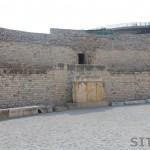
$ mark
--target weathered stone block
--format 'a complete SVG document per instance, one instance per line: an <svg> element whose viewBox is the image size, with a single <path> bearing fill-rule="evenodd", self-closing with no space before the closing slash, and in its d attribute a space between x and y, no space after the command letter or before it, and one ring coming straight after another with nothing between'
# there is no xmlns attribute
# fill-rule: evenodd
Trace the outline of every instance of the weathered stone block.
<svg viewBox="0 0 150 150"><path fill-rule="evenodd" d="M7 118L8 118L9 114L9 113L8 109L0 109L0 119Z"/></svg>
<svg viewBox="0 0 150 150"><path fill-rule="evenodd" d="M49 113L53 112L53 107L50 105L48 105L47 108L47 112Z"/></svg>
<svg viewBox="0 0 150 150"><path fill-rule="evenodd" d="M24 108L22 107L18 107L20 108L10 108L9 111L9 116L10 118L15 117L19 117L23 116L23 114Z"/></svg>
<svg viewBox="0 0 150 150"><path fill-rule="evenodd" d="M81 103L83 102L77 103L75 104L77 104L77 108L80 108L78 109L83 108L90 108L103 107L107 107L108 105L108 101L99 101L95 102L85 102Z"/></svg>
<svg viewBox="0 0 150 150"><path fill-rule="evenodd" d="M146 99L146 103L150 103L150 99Z"/></svg>
<svg viewBox="0 0 150 150"><path fill-rule="evenodd" d="M123 102L112 102L112 106L124 106L125 103Z"/></svg>
<svg viewBox="0 0 150 150"><path fill-rule="evenodd" d="M94 65L83 65L85 66L85 70L91 71L94 70Z"/></svg>
<svg viewBox="0 0 150 150"><path fill-rule="evenodd" d="M107 67L100 65L95 65L95 69L98 70L103 70Z"/></svg>
<svg viewBox="0 0 150 150"><path fill-rule="evenodd" d="M0 68L0 75L3 75L4 73L4 69L2 68Z"/></svg>
<svg viewBox="0 0 150 150"><path fill-rule="evenodd" d="M127 101L126 100L125 105L132 105L141 104L145 104L147 102L144 100L138 100L136 101Z"/></svg>
<svg viewBox="0 0 150 150"><path fill-rule="evenodd" d="M60 112L68 110L68 107L62 106L55 106L54 108L53 106L53 111L56 112Z"/></svg>
<svg viewBox="0 0 150 150"><path fill-rule="evenodd" d="M38 113L38 106L31 106L27 107L24 107L23 115L25 116L32 115L37 115Z"/></svg>
<svg viewBox="0 0 150 150"><path fill-rule="evenodd" d="M43 105L39 105L38 108L39 106L38 111L40 113L47 113L48 111L47 112L47 107Z"/></svg>
<svg viewBox="0 0 150 150"><path fill-rule="evenodd" d="M76 103L85 102L94 102L106 100L104 85L101 81L75 81L73 84L73 102L78 102Z"/></svg>

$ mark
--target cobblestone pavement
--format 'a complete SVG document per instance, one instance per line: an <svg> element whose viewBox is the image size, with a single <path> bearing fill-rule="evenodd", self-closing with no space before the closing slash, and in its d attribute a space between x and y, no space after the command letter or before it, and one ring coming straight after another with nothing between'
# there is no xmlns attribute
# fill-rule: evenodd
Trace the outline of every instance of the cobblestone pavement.
<svg viewBox="0 0 150 150"><path fill-rule="evenodd" d="M150 105L138 105L134 106L112 107L90 109L74 110L58 113L54 113L44 114L36 116L30 117L13 119L9 120L4 120L0 121L0 150L146 150L150 149L150 146L148 146L148 140L143 140L145 146L140 146L140 142L139 137L150 138ZM133 141L138 142L138 146L130 146L137 144L130 141L133 136L139 138Z"/></svg>

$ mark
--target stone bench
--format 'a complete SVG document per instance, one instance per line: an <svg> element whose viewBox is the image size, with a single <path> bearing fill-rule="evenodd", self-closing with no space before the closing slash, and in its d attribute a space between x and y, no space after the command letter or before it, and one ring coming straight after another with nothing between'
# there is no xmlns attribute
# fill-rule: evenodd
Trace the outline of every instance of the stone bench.
<svg viewBox="0 0 150 150"><path fill-rule="evenodd" d="M4 109L0 109L0 119L10 118L19 117L26 116L37 115L38 113L39 107L37 106L28 106L26 107L22 107L12 108Z"/></svg>
<svg viewBox="0 0 150 150"><path fill-rule="evenodd" d="M28 107L24 107L23 114L24 116L37 115L38 113L38 108L40 107L36 106L30 106Z"/></svg>
<svg viewBox="0 0 150 150"><path fill-rule="evenodd" d="M0 109L0 119L8 118L9 117L9 113L8 109Z"/></svg>
<svg viewBox="0 0 150 150"><path fill-rule="evenodd" d="M132 105L141 104L145 104L147 102L144 100L137 100L135 101L127 101L126 100L125 105Z"/></svg>
<svg viewBox="0 0 150 150"><path fill-rule="evenodd" d="M17 108L11 108L7 109L9 110L9 117L11 118L15 117L19 117L23 116L24 108L25 107L19 107Z"/></svg>

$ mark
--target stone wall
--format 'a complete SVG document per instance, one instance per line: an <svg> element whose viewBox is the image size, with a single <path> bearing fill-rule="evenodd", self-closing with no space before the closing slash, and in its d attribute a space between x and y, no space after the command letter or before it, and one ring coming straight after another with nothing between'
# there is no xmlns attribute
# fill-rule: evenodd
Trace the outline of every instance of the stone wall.
<svg viewBox="0 0 150 150"><path fill-rule="evenodd" d="M31 66L35 65L44 66L49 66L54 64L63 63L72 64L76 63L77 59L77 55L76 52L71 49L71 48L59 46L55 46L38 44L29 43L17 42L8 42L0 41L0 62L11 64L25 64Z"/></svg>
<svg viewBox="0 0 150 150"><path fill-rule="evenodd" d="M13 74L7 74L0 76L0 108L16 107L21 106L26 106L42 104L46 104L46 105L50 104L55 103L54 99L55 95L55 83L53 82L54 80L54 72L50 72L46 74Z"/></svg>
<svg viewBox="0 0 150 150"><path fill-rule="evenodd" d="M92 80L96 80L96 79L100 80L104 83L106 92L106 96L109 102L118 101L124 101L135 100L146 99L150 98L150 72L148 71L139 71L135 72L132 70L127 72L126 69L122 70L123 71L110 70L107 68L103 69L102 67L98 66L97 67L97 68L89 70L88 70L85 68L81 70L75 71L72 73L76 76L73 77L80 79L82 81L87 80L91 81Z"/></svg>
<svg viewBox="0 0 150 150"><path fill-rule="evenodd" d="M98 65L85 65L87 66L79 65L72 65L60 64L49 67L45 68L35 68L37 67L23 69L25 68L20 68L12 67L10 68L5 66L1 67L0 80L0 107L3 108L22 106L35 105L43 104L46 105L63 105L68 102L72 102L72 85L73 81L77 79L83 81L89 81L98 79L104 83L105 90L106 94L106 98L107 98L109 102L120 101L146 99L150 98L150 72L146 71L136 72L126 72L126 70L121 72L117 72L114 70L109 71L106 67Z"/></svg>
<svg viewBox="0 0 150 150"><path fill-rule="evenodd" d="M95 64L98 64L105 65L110 68L116 68L120 69L122 68L128 70L130 69L135 70L146 69L144 70L150 69L150 51L146 50L118 50L106 51L101 49L97 49L96 54Z"/></svg>
<svg viewBox="0 0 150 150"><path fill-rule="evenodd" d="M41 105L39 104L50 105L62 105L66 102L69 101L67 95L69 95L68 91L69 85L68 87L67 75L67 71L65 70L53 70L52 68L42 69L31 69L27 71L22 71L22 69L20 68L11 68L9 71L9 68L3 68L1 72L0 79L0 108L16 107L20 106Z"/></svg>
<svg viewBox="0 0 150 150"><path fill-rule="evenodd" d="M0 63L21 64L26 64L32 66L32 65L49 66L55 64L61 63L72 64L78 64L78 53L86 53L89 57L89 64L97 64L104 65L110 67L114 67L120 69L120 68L133 69L137 70L143 68L150 68L150 34L138 34L133 35L131 34L103 35L89 34L84 32L86 31L66 30L52 29L50 34L46 34L30 33L26 32L16 31L5 29L0 29Z"/></svg>
<svg viewBox="0 0 150 150"><path fill-rule="evenodd" d="M146 34L140 35L141 34L132 35L128 34L120 35L98 35L85 33L84 31L61 30L53 29L51 34L43 34L31 33L9 30L0 28L0 108L43 104L46 105L62 105L68 102L72 102L72 82L77 79L84 80L93 80L97 79L102 81L105 84L106 96L109 102L116 101L134 100L150 98L150 34ZM78 53L86 53L89 57L89 65L77 65L78 61Z"/></svg>

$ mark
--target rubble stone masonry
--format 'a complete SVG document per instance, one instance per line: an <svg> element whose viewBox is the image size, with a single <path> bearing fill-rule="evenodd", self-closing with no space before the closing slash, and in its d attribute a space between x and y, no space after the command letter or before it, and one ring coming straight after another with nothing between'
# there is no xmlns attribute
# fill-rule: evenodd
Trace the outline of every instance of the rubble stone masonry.
<svg viewBox="0 0 150 150"><path fill-rule="evenodd" d="M42 104L47 105L63 105L68 102L72 102L72 82L77 78L91 80L100 79L104 84L107 100L110 102L116 101L137 100L150 98L150 34L130 34L100 35L96 35L85 33L84 31L64 30L52 29L50 34L26 33L28 32L15 31L1 28L0 31L0 108L16 107L21 106L38 105ZM88 57L88 64L80 65L78 63L78 53L85 53Z"/></svg>

